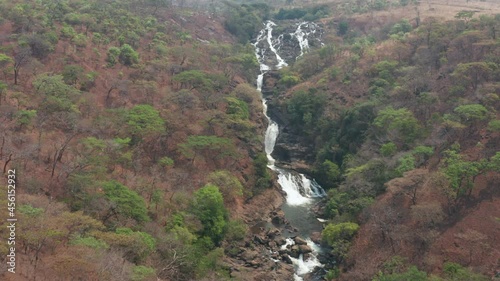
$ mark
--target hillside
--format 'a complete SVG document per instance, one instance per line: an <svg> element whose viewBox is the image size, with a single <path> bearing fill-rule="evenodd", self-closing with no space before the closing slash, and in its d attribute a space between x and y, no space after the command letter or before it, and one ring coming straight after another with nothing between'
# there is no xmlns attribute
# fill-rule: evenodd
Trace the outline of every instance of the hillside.
<svg viewBox="0 0 500 281"><path fill-rule="evenodd" d="M325 187L331 188L319 215L330 218L322 239L331 246L331 258L341 262L340 268L333 268L327 276L341 280L435 280L440 277L446 280L488 280L498 275L498 239L500 232L498 221L499 140L498 122L499 66L498 15L489 15L499 8L491 3L474 2L445 6L444 2L431 1L429 9L425 3L384 9L380 11L356 12L350 15L339 9L340 1L332 4L339 15L322 19L330 43L310 53L290 67L267 78L267 88L272 90L271 115L281 122L282 132L278 140L275 157L297 169L308 171Z"/></svg>
<svg viewBox="0 0 500 281"><path fill-rule="evenodd" d="M329 194L313 207L316 217L325 218L323 233L312 239L322 245L321 267L299 278L306 280L499 280L500 274L500 1L476 1L344 0L312 1L174 1L138 0L116 1L15 1L0 0L0 168L3 172L0 201L1 211L0 280L293 280L298 267L288 255L293 251L284 239L291 237L310 253L281 209L286 199L269 164L263 145L267 122L263 112L262 97L255 84L260 69L253 43L266 20L278 22L275 32L293 32L302 21L314 21L321 32L304 55L295 60L293 53L300 46L290 36L279 37L276 44L291 40L282 51L290 66L264 72L262 93L268 101L268 115L278 122L280 129L273 156L278 164L312 176ZM17 219L13 230L8 217ZM14 234L15 244L7 243Z"/></svg>
<svg viewBox="0 0 500 281"><path fill-rule="evenodd" d="M272 186L269 176L259 161L264 125L260 95L251 84L257 67L253 48L237 43L224 28L222 20L201 9L135 1L45 1L34 3L19 1L0 1L0 62L3 73L0 83L0 161L5 179L1 186L6 195L8 178L16 179L15 215L18 219L16 235L17 274L9 274L5 261L1 265L2 280L150 280L187 280L209 278L223 279L229 272L220 262L224 252L220 246L240 242L251 222L267 216L266 209L281 205L281 196ZM5 219L8 214L2 211L2 237L8 236ZM210 214L202 215L210 208L216 205L217 226ZM8 243L2 243L0 250L3 260L9 252ZM257 211L252 202L256 199L267 207ZM204 207L195 202L201 201L212 202ZM2 196L2 206L7 206L7 196Z"/></svg>

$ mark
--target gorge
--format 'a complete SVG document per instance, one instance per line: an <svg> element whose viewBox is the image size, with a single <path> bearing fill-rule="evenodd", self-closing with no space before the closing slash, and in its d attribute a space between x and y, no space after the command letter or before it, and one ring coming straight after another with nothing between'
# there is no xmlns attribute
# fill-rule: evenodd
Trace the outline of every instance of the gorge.
<svg viewBox="0 0 500 281"><path fill-rule="evenodd" d="M269 122L265 135L265 150L268 160L268 167L278 175L278 183L286 194L286 202L282 207L286 218L297 231L294 235L298 234L302 237L306 237L307 244L313 251L306 258L302 252L298 258L290 257L295 269L294 280L303 280L303 276L312 272L315 268L324 266L319 261L317 257L321 251L320 247L309 238L312 232L321 232L321 225L311 210L311 206L320 198L326 196L325 192L313 179L309 179L303 174L275 165L275 160L272 155L279 132L279 125L267 115L267 99L263 96L263 104L264 114ZM288 65L280 55L278 50L288 49L286 56L290 56L294 50L290 43L298 43L300 52L295 58L296 59L303 55L309 47L308 41L310 34L315 34L317 26L313 23L302 22L298 24L295 33L283 33L273 40L273 27L277 25L271 21L267 21L264 28L260 32L254 44L256 51L256 55L260 65L260 73L257 79L257 89L261 92L264 76L269 70L278 69ZM297 243L290 237L286 239L286 244L280 247L283 251ZM301 28L306 27L306 32Z"/></svg>

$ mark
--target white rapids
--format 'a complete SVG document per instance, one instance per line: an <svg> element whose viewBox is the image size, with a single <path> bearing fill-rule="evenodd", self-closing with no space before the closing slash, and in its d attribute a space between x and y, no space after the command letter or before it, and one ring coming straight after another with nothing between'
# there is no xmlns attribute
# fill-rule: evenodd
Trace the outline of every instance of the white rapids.
<svg viewBox="0 0 500 281"><path fill-rule="evenodd" d="M278 182L287 195L286 200L286 205L300 207L309 206L314 202L314 198L326 196L325 191L313 180L300 173L275 166L275 160L271 155L274 149L279 132L279 125L267 115L267 101L263 97L263 110L265 115L268 120L268 125L265 136L265 150L268 160L268 167L277 173L278 177ZM279 55L279 51L283 43L283 34L273 40L273 27L277 25L271 21L267 21L264 28L259 33L254 44L256 56L260 65L260 73L257 78L257 90L262 91L264 74L271 69L279 69L288 65L284 59ZM320 248L307 237L306 241L313 251L305 261L302 255L298 258L291 258L295 269L294 280L299 281L303 280L302 276L313 271L317 267L321 267L322 265L317 258ZM308 36L315 32L317 26L313 23L303 22L298 25L296 32L289 34L298 40L300 48L300 54L295 58L297 59L305 53L309 49ZM285 249L287 245L293 245L294 241L288 237L286 244L281 247ZM270 61L276 62L273 67L266 65ZM308 29L305 32L303 28Z"/></svg>

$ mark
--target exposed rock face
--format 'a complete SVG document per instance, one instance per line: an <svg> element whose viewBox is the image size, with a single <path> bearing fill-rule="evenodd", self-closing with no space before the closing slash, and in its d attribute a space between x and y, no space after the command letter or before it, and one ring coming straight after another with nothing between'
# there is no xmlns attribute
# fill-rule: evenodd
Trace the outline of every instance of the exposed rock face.
<svg viewBox="0 0 500 281"><path fill-rule="evenodd" d="M272 155L281 167L289 168L306 174L310 173L310 163L314 162L314 147L312 143L303 140L303 137L291 131L289 125L290 117L287 116L286 108L285 108L280 105L281 101L274 97L271 96L267 97L268 103L268 114L274 121L278 123L280 130ZM274 91L280 91L278 84L272 84L277 82L276 74L272 72L270 72L264 76L265 85ZM272 94L271 90L268 91Z"/></svg>

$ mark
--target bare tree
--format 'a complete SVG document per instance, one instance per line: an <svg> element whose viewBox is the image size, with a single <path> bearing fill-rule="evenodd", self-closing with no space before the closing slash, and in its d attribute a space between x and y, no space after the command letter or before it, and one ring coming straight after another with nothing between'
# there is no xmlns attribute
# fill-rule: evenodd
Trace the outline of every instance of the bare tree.
<svg viewBox="0 0 500 281"><path fill-rule="evenodd" d="M19 50L19 51L14 57L14 84L17 85L18 83L19 72L22 67L29 63L32 57L32 52L30 48L23 48Z"/></svg>

